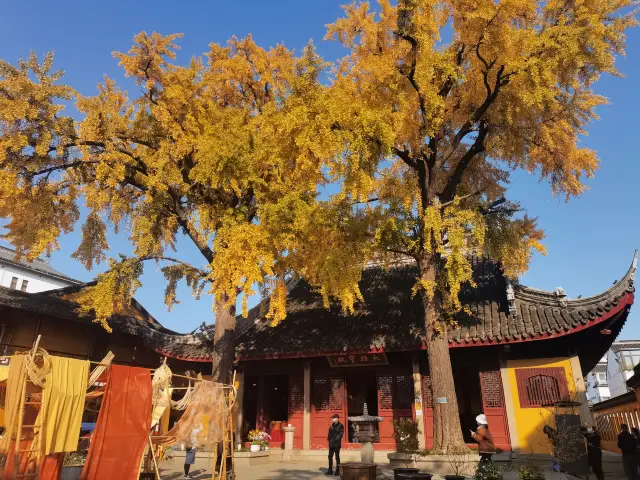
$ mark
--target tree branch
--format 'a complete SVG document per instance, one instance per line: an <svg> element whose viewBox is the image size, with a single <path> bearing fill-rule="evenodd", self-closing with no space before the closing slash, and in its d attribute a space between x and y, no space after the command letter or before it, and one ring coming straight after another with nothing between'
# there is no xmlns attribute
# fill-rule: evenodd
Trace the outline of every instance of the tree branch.
<svg viewBox="0 0 640 480"><path fill-rule="evenodd" d="M69 169L73 168L87 164L96 164L100 162L96 161L87 161L79 160L72 162L50 167L35 172L31 172L28 174L32 177L36 177L34 176L49 174L56 171Z"/></svg>
<svg viewBox="0 0 640 480"><path fill-rule="evenodd" d="M198 268L197 268L190 264L180 260L170 257L155 255L146 255L138 258L137 260L141 262L151 260L161 261L159 260L167 261L178 264L182 265L191 269L196 272L203 277L208 277L210 273Z"/></svg>
<svg viewBox="0 0 640 480"><path fill-rule="evenodd" d="M365 204L372 203L379 201L379 198L377 197L369 199L368 199L364 201L359 201L353 202L348 205L349 207L361 204Z"/></svg>
<svg viewBox="0 0 640 480"><path fill-rule="evenodd" d="M485 150L484 142L489 129L487 123L482 121L478 134L475 141L459 161L449 179L443 191L439 196L440 199L443 203L452 201L455 195L457 187L461 182L465 171L475 156Z"/></svg>
<svg viewBox="0 0 640 480"><path fill-rule="evenodd" d="M485 191L483 190L477 190L475 192L457 197L452 200L449 201L441 204L441 208L444 208L450 205L455 201L461 201L468 198L481 195Z"/></svg>
<svg viewBox="0 0 640 480"><path fill-rule="evenodd" d="M392 147L392 149L393 153L403 160L406 164L412 168L417 170L418 166L416 161L415 160L411 158L410 153L406 150L402 150L396 147Z"/></svg>
<svg viewBox="0 0 640 480"><path fill-rule="evenodd" d="M389 252L394 253L405 256L415 259L415 258L412 254L407 251L402 250L394 248L387 247L383 247L383 249Z"/></svg>

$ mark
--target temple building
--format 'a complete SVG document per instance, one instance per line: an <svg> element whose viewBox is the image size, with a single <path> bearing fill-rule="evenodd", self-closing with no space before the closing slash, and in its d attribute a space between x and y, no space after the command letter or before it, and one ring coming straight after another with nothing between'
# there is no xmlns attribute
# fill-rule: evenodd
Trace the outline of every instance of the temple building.
<svg viewBox="0 0 640 480"><path fill-rule="evenodd" d="M248 429L261 428L271 432L274 448L283 440L281 425L295 425L294 447L300 449L327 449L326 434L331 416L337 412L349 430L342 448L359 448L356 433L346 418L361 415L366 402L369 414L384 417L376 433L375 449L394 450L393 419L414 418L421 427L420 443L428 448L433 440L433 411L447 398L433 398L430 386L432 375L426 354L424 316L420 299L411 295L416 267L405 263L387 269L374 264L365 269L360 286L364 299L349 316L337 304L326 310L319 294L301 280L288 284L288 317L274 328L266 318L267 300L252 309L248 317L237 319L237 385L239 390L236 439L246 440ZM448 335L462 430L466 441L472 442L468 431L475 428L475 416L484 412L498 448L525 453L549 453L548 441L541 429L553 420L550 405L562 400L580 401L580 422L591 424L584 379L610 347L624 325L633 302L637 253L628 272L607 291L589 298L569 299L562 289L548 292L527 287L506 278L497 264L482 257L473 258L473 276L477 287L464 289L460 298L470 314L460 314ZM173 368L198 371L206 375L211 373L212 330L208 329L187 336L165 329L137 303L110 321L115 333L109 335L87 317L79 317L74 310L73 295L80 287L74 287L36 294L0 289L0 319L5 330L15 332L4 348L30 347L37 332L43 333L43 347L58 353L94 359L110 348L116 355L116 362L156 366L163 356L169 357Z"/></svg>
<svg viewBox="0 0 640 480"><path fill-rule="evenodd" d="M448 399L433 399L430 387L431 375L426 355L424 317L420 299L411 295L416 267L404 264L387 269L375 265L365 269L360 287L364 299L351 316L343 313L337 304L326 310L319 295L302 280L289 285L287 318L273 328L264 317L265 303L254 308L247 319L240 320L237 341L237 362L241 386L238 435L245 435L249 428L261 427L277 433L279 422L296 426L294 447L306 449L326 448L326 430L333 413L343 418L361 415L365 401L370 414L385 417L380 424L375 447L382 450L395 450L392 420L411 416L422 425L421 443L428 448L433 440L433 409ZM463 433L468 443L478 413L486 414L496 445L505 451L549 453L548 441L542 430L555 412L548 406L560 400L580 401L581 423L591 423L584 378L607 351L625 323L634 298L634 279L638 255L625 275L608 290L590 298L569 299L562 290L542 291L509 281L494 262L483 258L473 258L473 276L477 286L463 291L460 298L472 314L459 316L457 326L448 332L452 364ZM164 354L181 360L210 362L211 340L205 333L180 338L155 334L147 341ZM358 448L351 427L345 448Z"/></svg>

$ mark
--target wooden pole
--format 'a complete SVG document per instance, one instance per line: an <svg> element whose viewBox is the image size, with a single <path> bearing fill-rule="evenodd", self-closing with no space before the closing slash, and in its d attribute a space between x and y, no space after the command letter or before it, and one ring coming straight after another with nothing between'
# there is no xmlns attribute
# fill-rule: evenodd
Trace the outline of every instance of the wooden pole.
<svg viewBox="0 0 640 480"><path fill-rule="evenodd" d="M149 435L148 438L150 451L152 456L155 471L156 477L157 480L161 480L161 478L154 450L154 447L151 439L151 435Z"/></svg>

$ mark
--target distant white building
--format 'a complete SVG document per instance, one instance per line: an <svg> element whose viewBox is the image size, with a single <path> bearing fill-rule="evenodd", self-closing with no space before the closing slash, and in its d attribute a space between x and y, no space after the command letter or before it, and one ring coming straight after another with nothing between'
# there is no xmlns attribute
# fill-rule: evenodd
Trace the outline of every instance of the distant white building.
<svg viewBox="0 0 640 480"><path fill-rule="evenodd" d="M636 340L627 340L623 341L614 342L607 354L607 381L610 392L611 398L627 393L630 389L627 386L626 382L634 373L634 366L640 363L640 341Z"/></svg>
<svg viewBox="0 0 640 480"><path fill-rule="evenodd" d="M607 356L605 355L601 360L587 376L585 379L587 387L587 398L589 403L593 404L610 399L611 397L607 379Z"/></svg>
<svg viewBox="0 0 640 480"><path fill-rule="evenodd" d="M83 283L59 272L52 268L46 261L38 259L33 262L29 262L23 258L18 262L15 257L15 251L4 246L0 246L0 287L19 290L31 293L36 293L79 284Z"/></svg>

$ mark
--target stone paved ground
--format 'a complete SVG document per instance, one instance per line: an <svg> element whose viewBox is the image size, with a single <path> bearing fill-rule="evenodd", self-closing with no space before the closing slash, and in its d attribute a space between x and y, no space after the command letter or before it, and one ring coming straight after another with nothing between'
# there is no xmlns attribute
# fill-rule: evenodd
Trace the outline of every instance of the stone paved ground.
<svg viewBox="0 0 640 480"><path fill-rule="evenodd" d="M304 461L290 461L286 462L273 460L269 463L260 465L237 468L236 480L318 480L330 478L324 475L326 467L325 463ZM162 480L177 480L183 478L182 462L183 458L166 461L160 465ZM193 480L210 480L212 475L212 465L203 459L197 459L197 463L192 468ZM563 474L549 471L545 472L547 480L579 480L574 477L568 477ZM386 467L380 465L378 479L393 479L392 472ZM515 471L506 471L503 480L519 480ZM621 476L607 474L606 480L624 480ZM432 480L444 480L438 475L434 475ZM595 478L592 474L589 478L593 480Z"/></svg>
<svg viewBox="0 0 640 480"><path fill-rule="evenodd" d="M330 478L324 475L326 468L325 463L307 462L298 462L294 461L286 462L275 462L273 461L267 464L238 468L236 476L236 480L317 480ZM182 465L176 462L170 462L162 463L160 467L163 480L175 480L183 478ZM193 479L200 480L211 479L212 471L211 465L205 465L198 463L192 467Z"/></svg>

